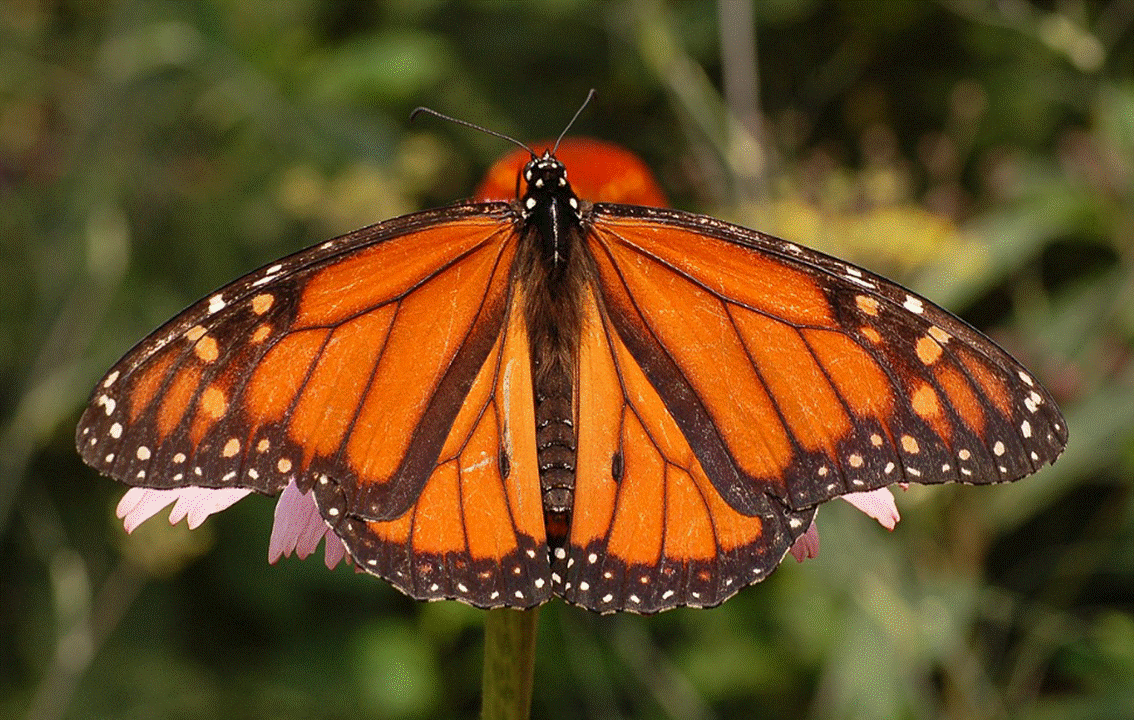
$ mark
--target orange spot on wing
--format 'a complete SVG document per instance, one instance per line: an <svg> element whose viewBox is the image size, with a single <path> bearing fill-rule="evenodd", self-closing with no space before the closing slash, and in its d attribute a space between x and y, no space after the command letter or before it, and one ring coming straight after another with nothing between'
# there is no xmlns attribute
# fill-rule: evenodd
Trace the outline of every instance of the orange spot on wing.
<svg viewBox="0 0 1134 720"><path fill-rule="evenodd" d="M367 523L368 531L376 538L387 543L398 546L404 546L408 541L413 522L414 513L410 511L395 519L388 521L372 521Z"/></svg>
<svg viewBox="0 0 1134 720"><path fill-rule="evenodd" d="M742 515L736 511L717 493L703 495L709 507L709 512L714 522L713 527L716 534L716 542L723 554L756 542L762 537L762 520L758 517Z"/></svg>
<svg viewBox="0 0 1134 720"><path fill-rule="evenodd" d="M871 316L877 316L878 312L879 304L878 300L872 297L863 295L856 295L856 306L863 312Z"/></svg>
<svg viewBox="0 0 1134 720"><path fill-rule="evenodd" d="M198 408L191 425L190 432L190 437L194 446L198 445L206 432L227 413L229 405L227 391L216 384L207 387L202 393L198 402Z"/></svg>
<svg viewBox="0 0 1134 720"><path fill-rule="evenodd" d="M916 342L916 353L920 361L926 365L932 365L942 356L942 348L935 340L928 336L923 336Z"/></svg>
<svg viewBox="0 0 1134 720"><path fill-rule="evenodd" d="M929 423L937 434L944 440L948 441L952 434L952 427L942 411L937 392L929 384L922 383L913 389L910 400L914 412Z"/></svg>
<svg viewBox="0 0 1134 720"><path fill-rule="evenodd" d="M206 335L198 340L194 347L194 353L202 362L211 363L217 360L219 356L219 349L216 340L210 336Z"/></svg>
<svg viewBox="0 0 1134 720"><path fill-rule="evenodd" d="M255 296L252 301L252 308L254 313L258 315L262 315L270 309L274 303L274 296L268 293L263 293Z"/></svg>

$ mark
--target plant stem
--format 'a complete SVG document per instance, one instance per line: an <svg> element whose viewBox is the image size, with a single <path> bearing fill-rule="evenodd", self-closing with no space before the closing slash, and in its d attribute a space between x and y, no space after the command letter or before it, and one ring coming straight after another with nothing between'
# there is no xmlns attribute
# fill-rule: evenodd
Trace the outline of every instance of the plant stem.
<svg viewBox="0 0 1134 720"><path fill-rule="evenodd" d="M485 620L485 655L482 688L482 720L527 720L530 714L534 668L538 613L538 607L527 610L503 608L486 611Z"/></svg>

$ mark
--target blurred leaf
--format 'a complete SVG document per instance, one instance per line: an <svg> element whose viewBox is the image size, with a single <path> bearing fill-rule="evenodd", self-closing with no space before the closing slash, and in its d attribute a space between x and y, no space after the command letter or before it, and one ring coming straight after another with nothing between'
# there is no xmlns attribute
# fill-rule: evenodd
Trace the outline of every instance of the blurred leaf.
<svg viewBox="0 0 1134 720"><path fill-rule="evenodd" d="M426 91L452 73L455 60L447 43L439 36L403 28L354 39L349 43L328 53L311 66L307 84L315 100L349 101L410 101L425 95Z"/></svg>

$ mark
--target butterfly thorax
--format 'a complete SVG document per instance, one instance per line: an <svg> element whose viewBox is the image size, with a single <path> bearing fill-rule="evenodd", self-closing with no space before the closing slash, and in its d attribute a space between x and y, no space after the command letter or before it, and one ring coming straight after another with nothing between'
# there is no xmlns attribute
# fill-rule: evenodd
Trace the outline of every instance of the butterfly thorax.
<svg viewBox="0 0 1134 720"><path fill-rule="evenodd" d="M539 474L549 545L554 548L564 545L570 524L574 490L577 440L575 425L575 393L583 299L588 283L588 263L582 246L584 210L567 181L565 167L548 153L529 162L522 173L527 187L520 201L523 224L517 282L526 289L524 309L532 361Z"/></svg>

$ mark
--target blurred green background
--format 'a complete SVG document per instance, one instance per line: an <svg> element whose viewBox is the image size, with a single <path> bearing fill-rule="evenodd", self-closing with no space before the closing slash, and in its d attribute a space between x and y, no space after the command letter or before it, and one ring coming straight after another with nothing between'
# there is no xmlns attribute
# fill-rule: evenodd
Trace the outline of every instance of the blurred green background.
<svg viewBox="0 0 1134 720"><path fill-rule="evenodd" d="M983 328L1023 361L1055 393L1067 415L1072 440L1057 466L1009 487L911 489L897 498L905 518L891 535L844 503L830 502L818 516L825 549L816 561L793 563L714 610L602 618L554 601L542 612L533 716L544 718L1117 718L1134 716L1134 66L1134 2L1127 0L839 3L802 0L721 4L652 0L508 2L393 1L166 2L5 0L0 5L0 716L14 718L471 718L478 709L483 613L455 603L415 604L374 578L309 560L265 563L273 502L252 497L190 532L155 518L128 539L112 515L123 488L82 466L73 449L74 424L93 382L133 343L197 297L261 264L354 227L465 197L494 158L511 149L495 139L429 119L409 124L408 111L420 103L529 140L556 135L592 86L599 92L572 132L617 141L643 156L678 206L739 221L845 257L908 284Z"/></svg>

